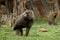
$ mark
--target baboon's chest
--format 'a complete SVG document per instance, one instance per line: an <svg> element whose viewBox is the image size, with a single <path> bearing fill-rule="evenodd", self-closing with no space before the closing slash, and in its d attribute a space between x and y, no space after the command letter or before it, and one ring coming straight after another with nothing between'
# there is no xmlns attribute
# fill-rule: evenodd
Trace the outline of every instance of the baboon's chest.
<svg viewBox="0 0 60 40"><path fill-rule="evenodd" d="M28 22L24 22L20 24L20 27L23 28L27 27L28 24L26 23Z"/></svg>

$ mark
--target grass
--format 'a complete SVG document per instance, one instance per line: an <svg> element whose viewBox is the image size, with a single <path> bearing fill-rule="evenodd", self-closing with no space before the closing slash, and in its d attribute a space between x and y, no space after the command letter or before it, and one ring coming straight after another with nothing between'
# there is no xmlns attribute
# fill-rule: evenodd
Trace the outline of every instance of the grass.
<svg viewBox="0 0 60 40"><path fill-rule="evenodd" d="M58 19L57 24L58 25L48 25L46 21L47 20L43 18L41 19L37 18L36 17L35 22L32 27L29 33L28 37L22 36L20 36L16 35L14 29L13 31L13 27L9 27L11 26L6 24L5 25L1 25L3 26L0 28L0 40L60 40L60 24L59 26L60 22L59 24L60 21ZM39 32L40 28L45 28L49 31L45 32ZM25 34L24 33L24 35L25 35Z"/></svg>

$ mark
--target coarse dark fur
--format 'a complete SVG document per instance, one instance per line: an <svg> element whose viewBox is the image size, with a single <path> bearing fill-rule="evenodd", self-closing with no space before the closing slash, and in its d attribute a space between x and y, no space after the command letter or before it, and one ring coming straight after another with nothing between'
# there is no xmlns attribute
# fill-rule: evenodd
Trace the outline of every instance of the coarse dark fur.
<svg viewBox="0 0 60 40"><path fill-rule="evenodd" d="M21 34L20 33L21 37L23 34L23 30L21 29L26 28L26 36L28 36L29 31L32 26L34 22L34 14L32 10L27 10L23 13L22 13L16 21L14 26L14 30L17 30L19 35L19 31Z"/></svg>

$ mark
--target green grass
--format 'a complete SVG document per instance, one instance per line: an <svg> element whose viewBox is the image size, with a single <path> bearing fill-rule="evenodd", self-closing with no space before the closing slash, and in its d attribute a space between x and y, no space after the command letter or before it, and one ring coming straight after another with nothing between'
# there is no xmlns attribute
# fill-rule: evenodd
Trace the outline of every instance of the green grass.
<svg viewBox="0 0 60 40"><path fill-rule="evenodd" d="M23 36L20 36L16 35L14 30L12 29L14 28L9 26L11 25L2 25L2 27L0 29L0 40L60 40L60 24L59 26L60 22L58 19L57 24L58 25L48 25L46 21L47 20L43 18L41 19L37 18L36 17L35 22L30 31L28 36L27 37ZM45 28L49 31L45 32L39 32L40 28ZM24 35L25 35L25 34L24 33Z"/></svg>

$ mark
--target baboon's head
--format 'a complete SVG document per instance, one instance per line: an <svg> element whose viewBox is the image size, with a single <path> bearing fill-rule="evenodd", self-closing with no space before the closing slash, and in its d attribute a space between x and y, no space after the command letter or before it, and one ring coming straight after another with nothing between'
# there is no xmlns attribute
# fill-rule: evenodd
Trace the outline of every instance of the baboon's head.
<svg viewBox="0 0 60 40"><path fill-rule="evenodd" d="M25 14L23 16L24 20L27 20L25 21L30 20L33 18L31 12L25 12Z"/></svg>

